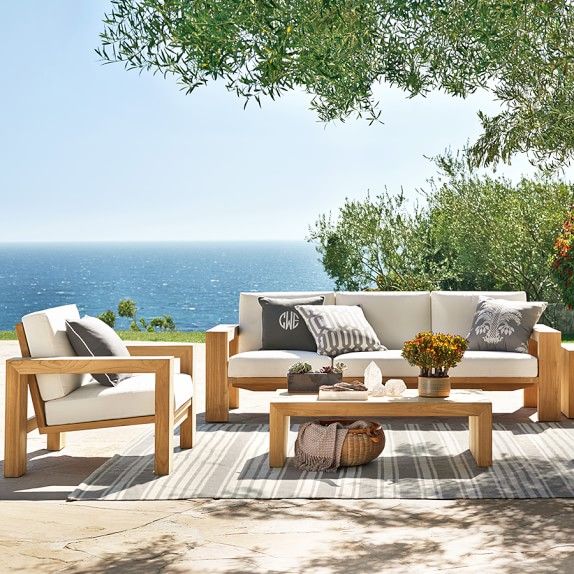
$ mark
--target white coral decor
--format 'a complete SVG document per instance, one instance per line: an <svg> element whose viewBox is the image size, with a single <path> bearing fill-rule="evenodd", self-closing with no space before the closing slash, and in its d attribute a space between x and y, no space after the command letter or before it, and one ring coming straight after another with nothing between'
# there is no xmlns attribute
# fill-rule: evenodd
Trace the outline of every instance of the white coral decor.
<svg viewBox="0 0 574 574"><path fill-rule="evenodd" d="M377 366L375 362L371 361L364 371L364 383L368 390L370 396L385 396L385 388L382 382L382 374L381 369Z"/></svg>
<svg viewBox="0 0 574 574"><path fill-rule="evenodd" d="M384 387L386 397L387 396L396 397L401 396L403 392L407 389L405 382L401 379L389 379L386 383Z"/></svg>

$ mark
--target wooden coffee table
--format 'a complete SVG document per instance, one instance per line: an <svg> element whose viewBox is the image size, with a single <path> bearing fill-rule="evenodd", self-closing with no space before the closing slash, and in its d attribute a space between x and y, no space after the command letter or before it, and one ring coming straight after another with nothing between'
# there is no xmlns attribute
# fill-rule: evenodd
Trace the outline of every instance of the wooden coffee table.
<svg viewBox="0 0 574 574"><path fill-rule="evenodd" d="M291 394L281 389L270 402L270 440L269 461L270 467L280 467L285 464L289 429L291 416L312 417L434 417L469 417L469 438L470 450L478 466L484 467L492 465L492 404L481 391L452 391L448 398L427 398L419 397L416 391L407 391L400 397L371 397L366 401L319 401L316 395Z"/></svg>

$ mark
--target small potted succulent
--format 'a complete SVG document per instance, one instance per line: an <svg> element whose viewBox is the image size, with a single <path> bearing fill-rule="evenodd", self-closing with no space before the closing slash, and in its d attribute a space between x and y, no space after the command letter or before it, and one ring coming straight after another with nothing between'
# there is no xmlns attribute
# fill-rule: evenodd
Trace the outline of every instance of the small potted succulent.
<svg viewBox="0 0 574 574"><path fill-rule="evenodd" d="M448 374L449 369L455 367L461 360L469 342L464 337L440 333L420 332L415 338L404 343L402 355L410 365L419 367L418 388L419 395L425 397L448 397L450 393L450 380Z"/></svg>
<svg viewBox="0 0 574 574"><path fill-rule="evenodd" d="M312 367L309 363L299 362L291 366L288 371L287 381L288 383L288 392L293 393L318 393L320 387L324 385L333 385L342 381L343 370L347 367L342 363L337 363L333 366L325 366L319 371L313 371Z"/></svg>

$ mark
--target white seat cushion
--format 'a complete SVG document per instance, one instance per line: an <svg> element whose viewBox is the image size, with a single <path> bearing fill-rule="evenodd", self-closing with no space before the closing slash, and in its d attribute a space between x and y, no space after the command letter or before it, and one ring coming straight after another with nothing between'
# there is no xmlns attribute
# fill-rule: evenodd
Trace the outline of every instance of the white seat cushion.
<svg viewBox="0 0 574 574"><path fill-rule="evenodd" d="M75 305L66 305L36 312L25 315L22 320L31 356L44 358L53 357L68 357L76 355L66 335L66 320L75 321L80 319L79 311ZM90 378L83 375L69 374L56 374L52 375L37 375L39 391L42 399L47 401L63 397L79 388L83 381Z"/></svg>
<svg viewBox="0 0 574 574"><path fill-rule="evenodd" d="M527 301L526 293L521 291L517 292L487 291L482 292L474 291L465 292L461 291L436 291L431 293L431 305L432 327L433 332L448 333L468 337L480 295L498 299L502 299L514 301Z"/></svg>
<svg viewBox="0 0 574 574"><path fill-rule="evenodd" d="M467 351L459 365L449 371L449 375L456 377L536 377L538 373L538 365L536 357L522 353L486 351ZM365 369L371 361L375 362L381 370L384 377L416 377L419 373L419 369L408 364L401 356L401 350L389 350L383 351L352 353L335 357L334 362L344 362L348 367L344 373L344 377L362 377Z"/></svg>
<svg viewBox="0 0 574 574"><path fill-rule="evenodd" d="M405 341L414 337L421 331L430 331L431 324L430 292L420 291L422 292L337 292L335 296L337 305L360 305L368 322L373 328L381 343L389 349L401 348Z"/></svg>
<svg viewBox="0 0 574 574"><path fill-rule="evenodd" d="M46 419L48 425L88 422L133 417L153 415L155 411L155 376L151 374L139 374L121 381L116 387L109 387L101 385L93 379L66 396L46 402L45 407ZM175 410L192 397L193 390L191 377L186 374L175 374L174 381Z"/></svg>
<svg viewBox="0 0 574 574"><path fill-rule="evenodd" d="M334 292L322 292L248 292L240 294L239 307L239 328L240 332L239 343L239 352L252 351L260 350L262 346L262 308L259 302L259 297L272 297L290 299L297 299L318 296L324 296L324 305L331 305L335 304L335 297Z"/></svg>
<svg viewBox="0 0 574 574"><path fill-rule="evenodd" d="M326 366L331 366L331 358L308 351L282 350L261 350L259 351L247 351L230 357L228 371L228 376L233 378L286 377L288 369L295 363L300 362L305 362L310 363L314 371Z"/></svg>

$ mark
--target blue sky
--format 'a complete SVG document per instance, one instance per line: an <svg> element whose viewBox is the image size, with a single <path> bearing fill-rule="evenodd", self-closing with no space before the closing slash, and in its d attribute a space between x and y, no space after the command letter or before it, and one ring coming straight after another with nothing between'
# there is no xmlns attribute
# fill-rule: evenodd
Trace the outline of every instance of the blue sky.
<svg viewBox="0 0 574 574"><path fill-rule="evenodd" d="M373 194L387 186L392 191L403 189L411 196L436 170L424 156L433 156L448 147L459 148L479 133L477 109L495 109L483 94L464 101L437 94L409 101L397 90L380 89L384 124L370 126L363 119L324 127L307 107L308 99L304 94L293 94L281 100L243 109L243 102L217 84L185 96L173 80L125 71L121 65L102 66L95 53L102 17L109 5L107 1L38 0L0 3L2 69L0 73L0 191L3 212L0 241L45 240L137 240L302 239L319 214L340 207L345 197L362 197L369 189ZM502 171L513 177L530 169L524 160Z"/></svg>

